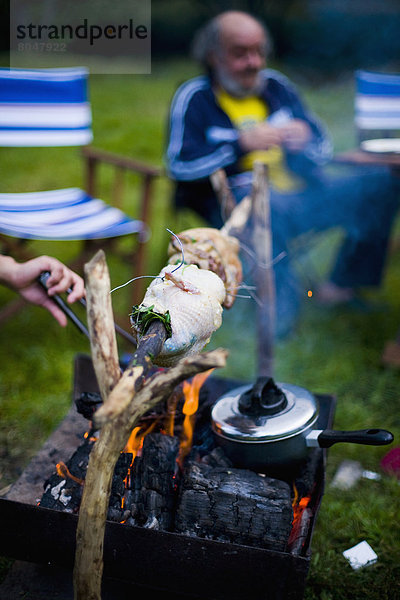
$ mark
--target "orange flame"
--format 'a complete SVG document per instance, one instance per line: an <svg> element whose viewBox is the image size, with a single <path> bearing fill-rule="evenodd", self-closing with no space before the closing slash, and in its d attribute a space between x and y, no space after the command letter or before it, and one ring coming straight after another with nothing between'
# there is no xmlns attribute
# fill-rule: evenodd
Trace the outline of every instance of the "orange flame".
<svg viewBox="0 0 400 600"><path fill-rule="evenodd" d="M165 420L164 427L163 429L166 435L173 436L174 434L174 426L176 410L177 404L180 397L180 393L176 389L172 394L168 400L167 407L167 416Z"/></svg>
<svg viewBox="0 0 400 600"><path fill-rule="evenodd" d="M185 398L184 405L182 411L185 416L183 426L178 462L181 466L184 459L191 449L196 415L195 414L198 408L199 396L200 390L203 384L212 372L214 368L194 376L191 383L184 381L183 386L183 391Z"/></svg>
<svg viewBox="0 0 400 600"><path fill-rule="evenodd" d="M150 433L155 427L158 421L156 418L147 428L143 429L143 426L138 426L133 429L126 445L123 452L132 454L132 461L128 470L127 475L124 480L125 485L126 489L129 486L131 474L131 469L133 465L134 460L143 446L144 439L146 435ZM125 497L122 498L121 508L123 508L125 503Z"/></svg>
<svg viewBox="0 0 400 600"><path fill-rule="evenodd" d="M84 480L75 476L71 474L68 468L65 464L65 463L61 461L56 466L57 474L60 476L64 478L69 478L81 485L85 484L84 483Z"/></svg>
<svg viewBox="0 0 400 600"><path fill-rule="evenodd" d="M143 429L143 426L139 426L134 428L131 433L130 437L124 449L124 452L133 454L133 459L134 459L142 447L145 436L150 433L155 427L158 422L156 418L147 428Z"/></svg>
<svg viewBox="0 0 400 600"><path fill-rule="evenodd" d="M96 442L98 439L99 438L95 436L91 436L89 439L89 434L90 432L88 431L86 432L85 433L83 437L85 437L83 438L90 440L88 441Z"/></svg>
<svg viewBox="0 0 400 600"><path fill-rule="evenodd" d="M293 510L293 516L292 529L289 540L289 544L296 537L297 529L300 524L302 516L304 511L308 506L311 500L311 496L304 496L303 498L299 498L298 490L294 485L294 496L292 504Z"/></svg>
<svg viewBox="0 0 400 600"><path fill-rule="evenodd" d="M183 392L185 399L182 411L185 416L182 429L180 444L180 448L177 460L178 465L182 465L183 460L190 450L192 443L196 412L198 407L200 389L205 381L214 369L195 375L190 383L186 381L183 382ZM126 487L129 487L132 467L135 457L140 454L143 444L145 436L152 432L154 428L158 425L161 417L154 419L148 427L141 425L134 428L126 445L123 452L133 454L132 462L124 481ZM174 436L174 424L177 405L182 396L182 389L176 389L169 399L167 405L167 414L160 429L161 432L171 436ZM123 508L126 500L122 498L121 508Z"/></svg>

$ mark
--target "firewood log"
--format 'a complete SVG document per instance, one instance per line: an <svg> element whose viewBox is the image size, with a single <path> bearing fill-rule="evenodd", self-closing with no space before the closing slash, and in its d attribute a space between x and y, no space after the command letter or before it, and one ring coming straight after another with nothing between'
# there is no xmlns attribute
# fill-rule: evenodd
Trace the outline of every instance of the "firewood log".
<svg viewBox="0 0 400 600"><path fill-rule="evenodd" d="M90 262L85 265L84 270L86 278L88 325L93 363L99 388L103 401L106 401L110 392L120 377L118 354L110 292L110 280L104 252L100 250L95 255Z"/></svg>

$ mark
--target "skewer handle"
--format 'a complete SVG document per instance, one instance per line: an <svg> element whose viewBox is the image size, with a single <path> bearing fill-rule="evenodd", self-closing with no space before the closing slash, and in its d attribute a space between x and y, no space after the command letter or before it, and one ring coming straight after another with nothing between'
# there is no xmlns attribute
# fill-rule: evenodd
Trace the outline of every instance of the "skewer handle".
<svg viewBox="0 0 400 600"><path fill-rule="evenodd" d="M89 332L87 328L74 313L71 309L63 300L59 295L55 294L51 298L74 324L78 329L82 333L89 339ZM50 272L46 271L47 272L42 272L38 279L39 282L47 292L47 281L50 276Z"/></svg>

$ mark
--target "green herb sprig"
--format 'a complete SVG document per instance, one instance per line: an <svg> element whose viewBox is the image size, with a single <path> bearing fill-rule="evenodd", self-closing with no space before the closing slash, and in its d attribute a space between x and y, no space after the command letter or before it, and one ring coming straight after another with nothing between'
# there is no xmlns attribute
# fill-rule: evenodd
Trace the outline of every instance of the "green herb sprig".
<svg viewBox="0 0 400 600"><path fill-rule="evenodd" d="M164 324L168 337L172 337L172 331L171 320L169 310L165 314L161 314L154 311L154 305L148 307L139 305L137 305L132 307L132 312L130 315L131 323L135 323L136 326L143 336L152 322L158 320Z"/></svg>

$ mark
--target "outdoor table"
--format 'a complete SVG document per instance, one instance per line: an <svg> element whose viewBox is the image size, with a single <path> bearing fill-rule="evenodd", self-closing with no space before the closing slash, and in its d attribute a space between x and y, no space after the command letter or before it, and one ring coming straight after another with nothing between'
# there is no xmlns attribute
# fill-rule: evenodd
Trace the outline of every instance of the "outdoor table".
<svg viewBox="0 0 400 600"><path fill-rule="evenodd" d="M374 166L379 165L388 166L396 172L400 172L400 153L391 152L385 153L368 152L360 149L353 149L338 154L334 157L334 161L337 162L358 165L365 166L372 165Z"/></svg>

